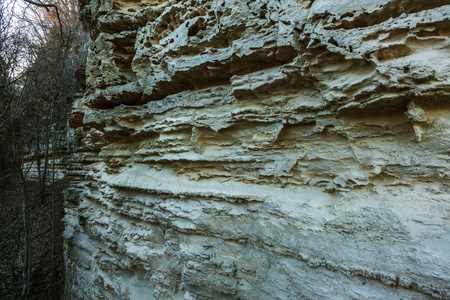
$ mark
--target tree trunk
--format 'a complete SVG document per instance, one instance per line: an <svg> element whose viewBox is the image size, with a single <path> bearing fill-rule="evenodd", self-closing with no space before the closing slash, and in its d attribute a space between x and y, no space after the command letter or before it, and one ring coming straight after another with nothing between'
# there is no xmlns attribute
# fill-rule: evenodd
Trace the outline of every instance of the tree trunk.
<svg viewBox="0 0 450 300"><path fill-rule="evenodd" d="M42 203L43 196L42 185L41 168L40 149L40 140L38 132L38 130L35 131L36 146L35 151L35 155L37 162L38 179L39 187L39 196Z"/></svg>
<svg viewBox="0 0 450 300"><path fill-rule="evenodd" d="M21 180L22 185L23 201L23 213L24 237L24 255L23 276L23 280L22 299L27 299L30 291L31 279L31 227L30 212L28 195L27 190L26 181L22 169L19 169Z"/></svg>
<svg viewBox="0 0 450 300"><path fill-rule="evenodd" d="M24 174L22 165L18 161L14 153L11 153L12 159L17 170L18 171L21 183L21 189L23 201L22 202L23 225L24 227L24 249L23 272L23 278L22 299L27 299L30 291L31 281L31 221L30 217L29 196L28 196L26 179Z"/></svg>
<svg viewBox="0 0 450 300"><path fill-rule="evenodd" d="M55 194L55 150L57 137L57 133L55 133L55 142L53 143L52 164L52 232L51 255L51 279L52 291L55 292L56 284L56 277L55 258L56 230L56 222L55 201L56 203Z"/></svg>
<svg viewBox="0 0 450 300"><path fill-rule="evenodd" d="M27 190L27 184L23 168L23 158L22 149L18 149L16 144L18 137L16 136L14 120L13 116L13 112L11 110L12 122L12 132L11 136L12 136L10 147L6 147L6 150L10 153L13 163L17 170L19 175L21 184L22 199L22 208L24 232L24 249L23 272L23 278L22 299L28 299L30 291L31 283L31 222L30 215L29 198ZM19 162L18 156L21 158Z"/></svg>
<svg viewBox="0 0 450 300"><path fill-rule="evenodd" d="M41 185L41 203L44 204L45 202L45 191L46 177L48 165L49 155L50 138L51 134L51 127L53 122L54 104L54 98L52 98L50 109L50 120L48 124L47 130L47 134L45 142L45 153L44 160L43 173Z"/></svg>
<svg viewBox="0 0 450 300"><path fill-rule="evenodd" d="M56 206L55 183L55 169L57 145L59 141L60 135L60 131L65 119L62 117L58 123L58 127L54 133L54 138L52 146L52 183L51 181L52 187L52 235L51 258L51 282L53 295L57 295L56 274Z"/></svg>

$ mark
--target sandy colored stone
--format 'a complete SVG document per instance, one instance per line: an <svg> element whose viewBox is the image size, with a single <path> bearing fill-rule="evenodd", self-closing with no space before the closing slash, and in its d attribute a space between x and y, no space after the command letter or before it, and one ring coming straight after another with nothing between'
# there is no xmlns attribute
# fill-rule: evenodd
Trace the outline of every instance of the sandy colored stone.
<svg viewBox="0 0 450 300"><path fill-rule="evenodd" d="M86 94L74 106L72 125L78 145L75 161L70 168L71 184L66 194L65 241L68 299L448 299L450 295L450 222L449 185L450 109L449 100L450 75L450 6L445 0L277 1L271 0L91 1L84 3L83 16L92 23L92 45L88 61Z"/></svg>

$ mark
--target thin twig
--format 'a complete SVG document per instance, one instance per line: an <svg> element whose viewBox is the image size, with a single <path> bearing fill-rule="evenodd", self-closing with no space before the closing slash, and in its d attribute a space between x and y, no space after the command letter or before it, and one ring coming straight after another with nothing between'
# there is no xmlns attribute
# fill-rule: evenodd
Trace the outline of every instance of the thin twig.
<svg viewBox="0 0 450 300"><path fill-rule="evenodd" d="M28 3L36 6L45 8L48 12L49 10L49 8L55 8L57 17L60 27L60 31L62 43L62 46L65 42L64 39L62 22L60 17L59 10L56 4L47 4L31 1L33 0L22 0Z"/></svg>

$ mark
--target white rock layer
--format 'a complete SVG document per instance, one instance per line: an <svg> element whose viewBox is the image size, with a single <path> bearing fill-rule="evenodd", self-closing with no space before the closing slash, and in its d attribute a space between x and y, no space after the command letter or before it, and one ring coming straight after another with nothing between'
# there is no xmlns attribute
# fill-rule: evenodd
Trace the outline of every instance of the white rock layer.
<svg viewBox="0 0 450 300"><path fill-rule="evenodd" d="M450 6L446 0L339 0L168 0L85 0L83 15L93 25L93 42L88 61L88 88L84 98L76 103L71 121L78 140L77 161L71 166L71 186L67 193L65 243L67 270L66 298L75 299L450 299L449 171L450 127Z"/></svg>

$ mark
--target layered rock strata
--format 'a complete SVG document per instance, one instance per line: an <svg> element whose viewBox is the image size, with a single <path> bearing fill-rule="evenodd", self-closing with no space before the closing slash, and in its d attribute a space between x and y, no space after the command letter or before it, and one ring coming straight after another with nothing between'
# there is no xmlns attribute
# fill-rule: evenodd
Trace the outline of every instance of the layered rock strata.
<svg viewBox="0 0 450 300"><path fill-rule="evenodd" d="M445 0L362 0L358 1L302 0L145 0L94 0L83 3L82 17L92 24L92 45L88 59L87 92L75 105L71 122L78 140L77 160L71 167L72 184L67 193L65 243L67 271L66 297L72 299L446 299L450 297L449 173L450 119L449 91L450 83L450 5Z"/></svg>

